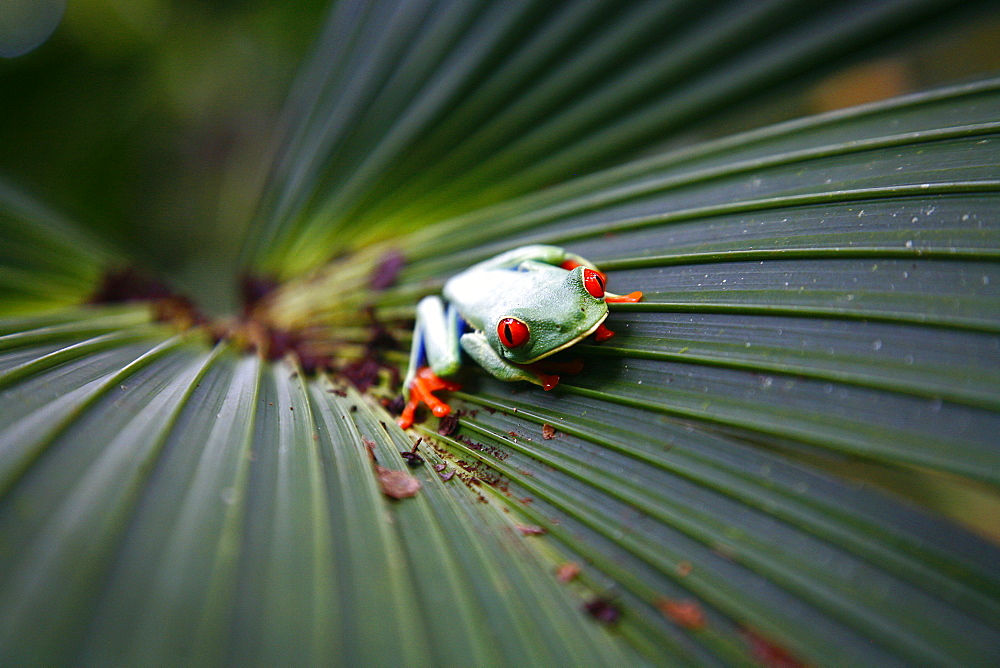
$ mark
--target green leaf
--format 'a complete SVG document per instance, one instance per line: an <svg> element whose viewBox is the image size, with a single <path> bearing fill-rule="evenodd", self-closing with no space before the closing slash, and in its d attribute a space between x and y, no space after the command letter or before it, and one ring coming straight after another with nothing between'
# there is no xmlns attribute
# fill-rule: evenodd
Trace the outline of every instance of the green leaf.
<svg viewBox="0 0 1000 668"><path fill-rule="evenodd" d="M64 307L84 301L89 297L102 271L110 265L115 256L112 252L64 219L0 179L0 236L4 241L0 249L0 315L27 313L47 308Z"/></svg>
<svg viewBox="0 0 1000 668"><path fill-rule="evenodd" d="M993 653L998 607L996 573L988 565L996 559L996 549L942 522L921 515L881 495L851 487L739 439L707 432L699 422L668 420L643 407L615 406L595 398L574 396L510 398L508 389L492 382L461 406L471 413L462 419L469 439L453 445L510 477L509 490L516 498L528 498L536 519L630 594L637 612L649 618L661 598L698 600L709 620L703 642L717 642L713 634L734 634L733 622L783 640L787 647L822 661L839 657L849 663L882 660L981 662ZM553 424L558 432L551 441L543 437L541 424Z"/></svg>
<svg viewBox="0 0 1000 668"><path fill-rule="evenodd" d="M1000 460L994 435L1000 426L1000 225L1000 80L979 80L764 127L697 142L765 97L784 105L795 88L872 46L897 47L957 8L950 2L748 3L338 2L291 95L278 154L244 253L253 272L285 281L237 319L212 321L171 315L171 302L86 306L119 258L10 190L0 191L0 226L11 243L0 251L0 656L12 663L521 664L995 664L1000 658ZM444 437L433 418L404 434L386 410L416 301L472 262L526 243L558 243L599 263L616 292L644 291L642 302L612 306L610 341L575 345L585 369L550 392L467 368L450 399L460 426ZM395 287L373 290L372 274L404 257ZM414 496L397 498L383 485L388 472L420 485ZM362 375L352 364L380 369L374 388L359 392L345 383ZM331 356L339 371L306 375L311 356Z"/></svg>
<svg viewBox="0 0 1000 668"><path fill-rule="evenodd" d="M0 511L2 614L0 632L7 657L62 663L73 656L130 663L168 655L198 661L219 661L226 657L267 661L296 656L319 663L333 660L447 662L477 657L483 661L626 660L601 628L586 622L579 608L551 577L539 578L546 568L506 519L470 495L457 478L445 484L429 464L416 473L423 486L419 498L398 502L387 500L377 485L371 457L391 468L406 469L399 451L412 445L384 413L376 413L363 398L319 380L306 384L296 369L177 338L147 336L138 343L110 348L106 356L90 355L64 367L36 368L30 379L3 395L16 407L3 423L4 453L31 440L31 469L6 464ZM54 386L67 392L58 404L72 404L73 416L43 430L23 426L52 415L53 403L31 406L25 397L39 397L37 386Z"/></svg>
<svg viewBox="0 0 1000 668"><path fill-rule="evenodd" d="M289 112L295 127L282 149L254 229L249 255L257 272L295 276L348 249L549 186L625 159L770 90L790 78L827 66L914 25L954 9L954 2L851 2L820 6L795 0L775 0L762 3L723 2L706 9L697 3L628 3L582 2L559 6L525 2L501 3L354 7L351 2L339 5L303 76Z"/></svg>

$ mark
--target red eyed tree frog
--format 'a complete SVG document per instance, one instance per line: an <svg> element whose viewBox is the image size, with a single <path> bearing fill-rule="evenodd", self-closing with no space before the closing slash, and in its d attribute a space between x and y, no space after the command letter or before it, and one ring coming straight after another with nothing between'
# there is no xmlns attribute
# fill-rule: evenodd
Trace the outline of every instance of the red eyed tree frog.
<svg viewBox="0 0 1000 668"><path fill-rule="evenodd" d="M527 381L551 390L560 381L557 373L576 373L583 369L580 361L559 364L541 360L576 343L593 333L598 342L614 336L603 324L608 314L607 302L639 302L642 292L621 296L605 292L606 276L590 261L555 246L534 245L517 248L477 264L445 282L443 297L427 296L418 305L408 371L403 384L407 403L397 423L404 429L412 426L415 409L424 402L438 418L450 414L450 407L432 394L435 390L458 390L459 384L440 378L456 373L461 365L461 349L493 376L504 381Z"/></svg>

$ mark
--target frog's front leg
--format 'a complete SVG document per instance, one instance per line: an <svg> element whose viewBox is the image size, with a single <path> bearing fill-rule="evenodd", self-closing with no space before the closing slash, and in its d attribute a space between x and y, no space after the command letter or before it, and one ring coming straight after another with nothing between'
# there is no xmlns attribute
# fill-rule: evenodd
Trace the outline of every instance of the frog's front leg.
<svg viewBox="0 0 1000 668"><path fill-rule="evenodd" d="M457 372L461 365L459 339L460 320L456 310L450 304L446 309L442 300L437 297L425 297L418 305L409 365L403 385L404 395L407 401L403 411L397 422L404 429L412 426L415 411L421 402L428 406L434 415L444 418L450 411L450 406L434 396L432 392L443 389L452 391L460 389L459 384L439 378Z"/></svg>
<svg viewBox="0 0 1000 668"><path fill-rule="evenodd" d="M540 367L541 363L530 365L517 364L509 361L499 355L490 345L485 335L481 332L471 332L462 335L460 340L462 348L481 366L493 376L503 381L527 381L542 386L546 391L553 388L559 383L559 376L547 372ZM574 364L571 373L580 371Z"/></svg>

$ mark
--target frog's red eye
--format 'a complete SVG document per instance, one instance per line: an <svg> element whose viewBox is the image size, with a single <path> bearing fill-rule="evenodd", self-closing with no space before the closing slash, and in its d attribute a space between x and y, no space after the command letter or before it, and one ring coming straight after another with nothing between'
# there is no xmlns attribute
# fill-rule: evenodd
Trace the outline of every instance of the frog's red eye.
<svg viewBox="0 0 1000 668"><path fill-rule="evenodd" d="M590 294L596 298L603 298L605 294L605 284L603 276L598 271L587 268L583 270L583 282L585 287Z"/></svg>
<svg viewBox="0 0 1000 668"><path fill-rule="evenodd" d="M512 317L500 319L497 328L497 333L502 344L508 348L517 348L527 343L530 337L529 331L527 326L524 322Z"/></svg>

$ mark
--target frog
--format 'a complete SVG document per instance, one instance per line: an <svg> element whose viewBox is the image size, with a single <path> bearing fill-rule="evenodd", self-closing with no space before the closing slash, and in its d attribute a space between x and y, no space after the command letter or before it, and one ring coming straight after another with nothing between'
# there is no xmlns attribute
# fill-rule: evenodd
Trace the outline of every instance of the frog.
<svg viewBox="0 0 1000 668"><path fill-rule="evenodd" d="M407 373L403 381L404 407L397 421L404 430L413 424L416 409L423 402L438 419L450 415L451 407L433 392L461 390L461 385L450 378L463 366L463 352L493 377L506 381L527 381L550 391L558 385L561 374L581 373L583 361L557 362L546 359L593 335L599 343L615 335L604 323L608 315L608 303L639 302L642 292L618 295L606 291L607 277L595 264L580 256L553 245L534 244L515 248L471 266L447 280L440 296L426 296L418 303Z"/></svg>

